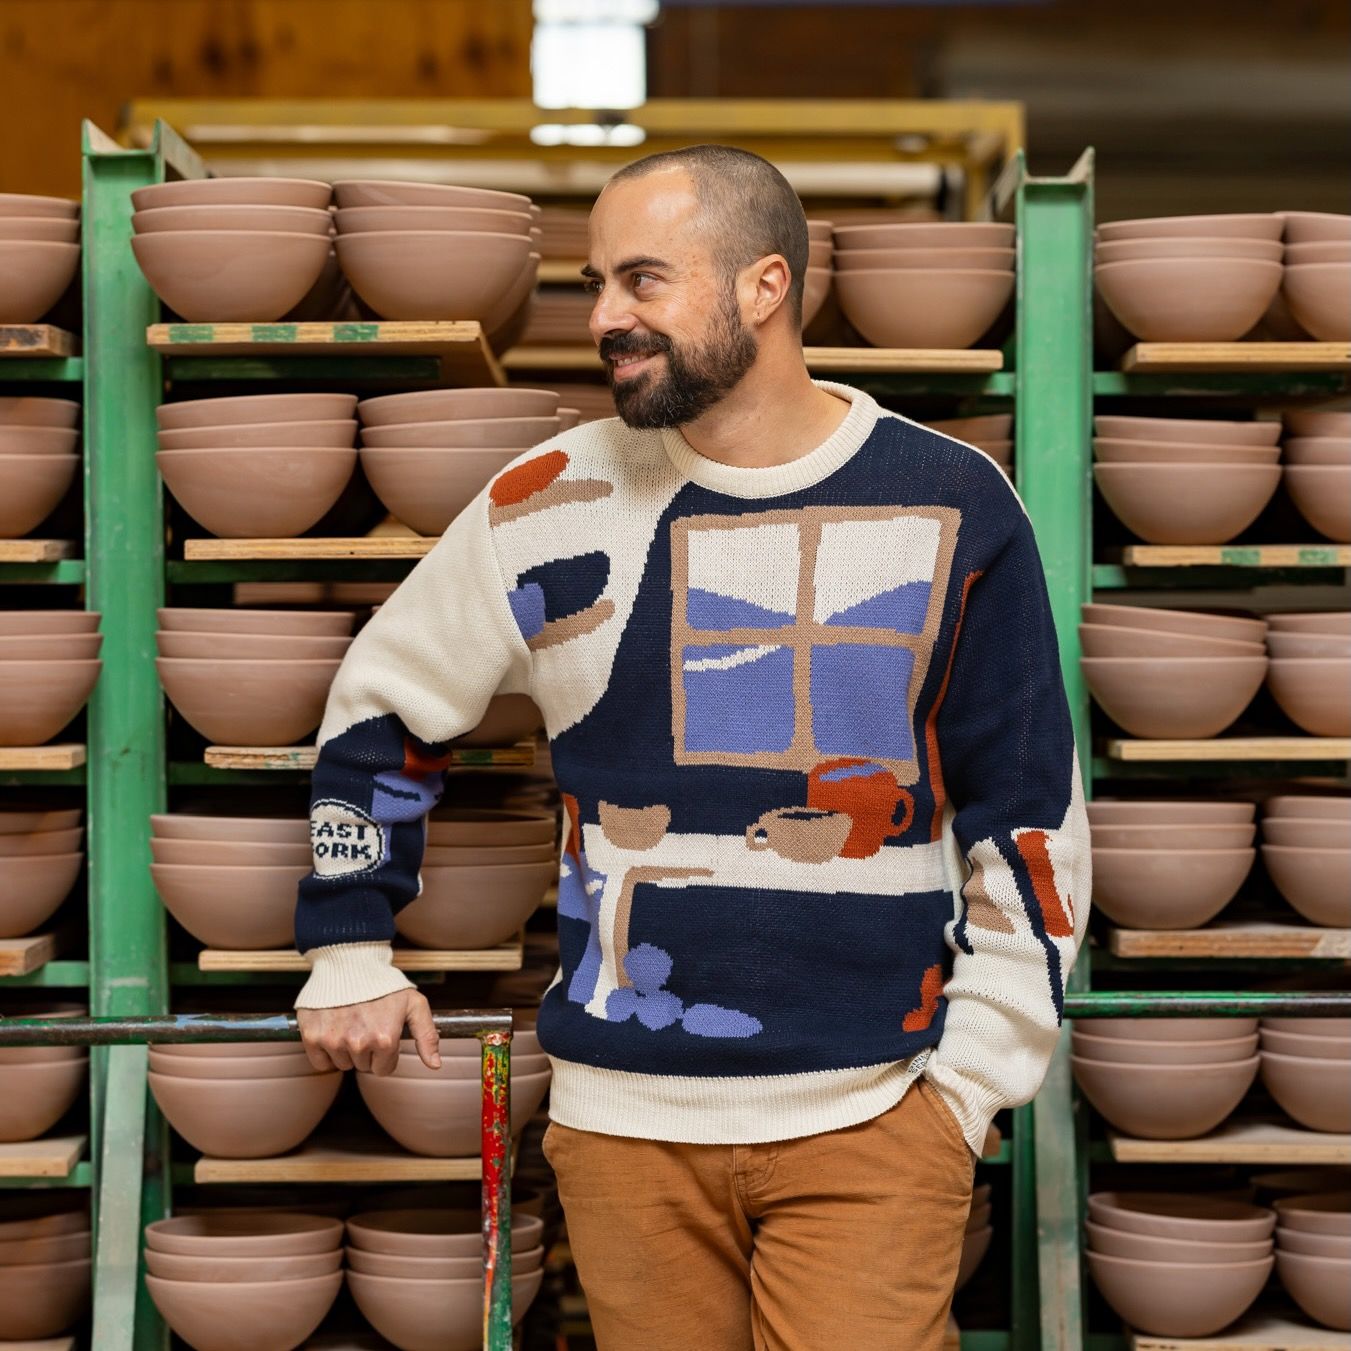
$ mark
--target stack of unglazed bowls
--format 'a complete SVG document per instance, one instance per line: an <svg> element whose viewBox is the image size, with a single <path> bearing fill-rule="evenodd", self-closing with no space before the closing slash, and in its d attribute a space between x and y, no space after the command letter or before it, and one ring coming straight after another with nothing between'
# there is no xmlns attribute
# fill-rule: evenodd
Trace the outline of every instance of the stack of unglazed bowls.
<svg viewBox="0 0 1351 1351"><path fill-rule="evenodd" d="M1164 1337L1203 1337L1220 1331L1244 1314L1264 1288L1275 1264L1272 1235L1277 1216L1269 1209L1222 1197L1180 1192L1154 1193L1101 1192L1088 1196L1087 1259L1094 1284L1121 1318L1135 1330Z"/></svg>
<svg viewBox="0 0 1351 1351"><path fill-rule="evenodd" d="M1322 535L1341 543L1351 542L1351 412L1335 410L1287 411L1284 415L1285 428L1283 482L1287 495L1311 526Z"/></svg>
<svg viewBox="0 0 1351 1351"><path fill-rule="evenodd" d="M993 1237L991 1187L988 1183L975 1186L972 1192L971 1208L966 1223L959 1267L954 1289L961 1290L974 1275L990 1246Z"/></svg>
<svg viewBox="0 0 1351 1351"><path fill-rule="evenodd" d="M81 1096L88 1084L89 1058L87 1045L55 1046L0 1047L0 1142L11 1143L35 1140L54 1127ZM89 1011L85 1005L35 1001L5 1004L5 1017L36 1018L82 1017Z"/></svg>
<svg viewBox="0 0 1351 1351"><path fill-rule="evenodd" d="M479 1212L429 1209L372 1211L352 1216L348 1221L348 1284L359 1310L380 1335L402 1351L479 1351L483 1343L483 1239ZM543 1283L543 1220L513 1209L511 1223L513 1325L522 1319Z"/></svg>
<svg viewBox="0 0 1351 1351"><path fill-rule="evenodd" d="M59 1199L35 1190L27 1196L8 1192L0 1206L0 1345L27 1346L62 1345L46 1341L66 1332L88 1312L91 1292L91 1225L87 1207L73 1207L65 1197Z"/></svg>
<svg viewBox="0 0 1351 1351"><path fill-rule="evenodd" d="M1082 672L1094 698L1114 721L1132 736L1147 738L1202 738L1218 735L1239 717L1263 683L1269 666L1265 648L1266 622L1258 619L1185 610L1089 603L1081 607Z"/></svg>
<svg viewBox="0 0 1351 1351"><path fill-rule="evenodd" d="M844 315L863 338L875 347L957 349L970 347L993 325L1014 292L1014 225L974 223L924 223L836 227L834 231L834 290Z"/></svg>
<svg viewBox="0 0 1351 1351"><path fill-rule="evenodd" d="M924 424L932 429L972 445L986 453L998 463L1006 475L1010 474L1013 449L1013 414L1002 413L967 417L929 421Z"/></svg>
<svg viewBox="0 0 1351 1351"><path fill-rule="evenodd" d="M280 746L292 744L319 726L329 688L349 644L353 617L350 612L326 611L164 608L158 611L156 669L169 700L182 717L209 742L238 746Z"/></svg>
<svg viewBox="0 0 1351 1351"><path fill-rule="evenodd" d="M1307 1315L1320 1325L1344 1331L1351 1330L1351 1192L1343 1192L1288 1196L1274 1202L1278 1222L1275 1233L1277 1275L1284 1288Z"/></svg>
<svg viewBox="0 0 1351 1351"><path fill-rule="evenodd" d="M1261 852L1265 869L1279 892L1295 911L1312 923L1340 928L1351 928L1351 798L1342 796L1281 795L1268 798L1263 806Z"/></svg>
<svg viewBox="0 0 1351 1351"><path fill-rule="evenodd" d="M62 198L0 192L0 324L27 324L39 321L56 305L76 275L80 260L79 203Z"/></svg>
<svg viewBox="0 0 1351 1351"><path fill-rule="evenodd" d="M90 611L0 610L0 747L29 747L44 744L62 730L82 709L97 682L102 665L98 657L102 639L97 630L101 615Z"/></svg>
<svg viewBox="0 0 1351 1351"><path fill-rule="evenodd" d="M1292 316L1313 338L1327 342L1351 341L1351 215L1317 212L1283 211L1285 244L1282 295Z"/></svg>
<svg viewBox="0 0 1351 1351"><path fill-rule="evenodd" d="M1073 1028L1071 1067L1077 1083L1090 1102L1113 1126L1127 1135L1147 1139L1186 1139L1203 1135L1223 1122L1241 1101L1258 1075L1257 1019L1143 1018L1137 1019L1078 1019Z"/></svg>
<svg viewBox="0 0 1351 1351"><path fill-rule="evenodd" d="M1092 801L1086 804L1091 827L1094 906L1122 927L1142 929L1195 929L1217 916L1238 892L1255 862L1255 804L1243 802L1144 799Z"/></svg>
<svg viewBox="0 0 1351 1351"><path fill-rule="evenodd" d="M32 935L53 916L75 883L83 863L81 809L62 810L0 810L0 940Z"/></svg>
<svg viewBox="0 0 1351 1351"><path fill-rule="evenodd" d="M221 1210L178 1216L145 1226L146 1289L170 1328L194 1351L238 1351L242 1348L287 1348L300 1346L321 1323L342 1289L342 1221L317 1215Z"/></svg>
<svg viewBox="0 0 1351 1351"><path fill-rule="evenodd" d="M1316 736L1337 737L1351 736L1351 611L1328 611L1267 615L1267 643L1270 659L1266 683L1278 705L1302 730Z"/></svg>
<svg viewBox="0 0 1351 1351"><path fill-rule="evenodd" d="M320 279L331 252L330 188L327 183L300 179L239 177L176 181L141 188L132 193L133 253L148 283L169 309L188 322L268 322L280 319L304 299Z"/></svg>
<svg viewBox="0 0 1351 1351"><path fill-rule="evenodd" d="M74 480L80 457L78 451L80 405L70 400L29 396L0 396L0 539L20 538L35 530L57 506Z"/></svg>
<svg viewBox="0 0 1351 1351"><path fill-rule="evenodd" d="M1261 1026L1261 1076L1264 1084L1281 1109L1309 1130L1342 1134L1351 1132L1351 1018L1284 1018L1264 1019Z"/></svg>

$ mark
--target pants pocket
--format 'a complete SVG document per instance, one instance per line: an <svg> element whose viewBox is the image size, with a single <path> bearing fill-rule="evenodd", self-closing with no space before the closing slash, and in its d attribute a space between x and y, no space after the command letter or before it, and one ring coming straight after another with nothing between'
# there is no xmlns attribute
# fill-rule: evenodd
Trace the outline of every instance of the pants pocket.
<svg viewBox="0 0 1351 1351"><path fill-rule="evenodd" d="M966 1140L960 1124L937 1088L921 1073L914 1084L938 1132L959 1150L968 1163L974 1168L975 1156Z"/></svg>

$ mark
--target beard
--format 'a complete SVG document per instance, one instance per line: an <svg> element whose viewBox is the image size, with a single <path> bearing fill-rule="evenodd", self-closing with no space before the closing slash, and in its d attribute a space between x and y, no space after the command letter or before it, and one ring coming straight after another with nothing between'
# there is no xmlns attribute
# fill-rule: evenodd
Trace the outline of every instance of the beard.
<svg viewBox="0 0 1351 1351"><path fill-rule="evenodd" d="M656 333L626 333L603 338L599 347L619 417L628 426L644 430L688 425L717 404L736 386L753 364L759 351L753 335L743 324L733 296L726 294L720 302L705 342L698 348L676 345L667 335ZM663 374L649 373L616 382L611 361L628 356L650 356L660 353L666 357Z"/></svg>

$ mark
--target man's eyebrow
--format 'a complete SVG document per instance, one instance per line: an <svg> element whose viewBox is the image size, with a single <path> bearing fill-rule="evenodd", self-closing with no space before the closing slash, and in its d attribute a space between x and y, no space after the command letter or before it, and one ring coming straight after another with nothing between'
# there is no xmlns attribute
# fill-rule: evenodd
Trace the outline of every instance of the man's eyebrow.
<svg viewBox="0 0 1351 1351"><path fill-rule="evenodd" d="M615 267L614 272L619 275L642 269L650 268L660 270L669 270L671 265L664 260L650 256L637 256L623 261ZM586 279L601 279L602 273L588 262L581 269L581 276Z"/></svg>

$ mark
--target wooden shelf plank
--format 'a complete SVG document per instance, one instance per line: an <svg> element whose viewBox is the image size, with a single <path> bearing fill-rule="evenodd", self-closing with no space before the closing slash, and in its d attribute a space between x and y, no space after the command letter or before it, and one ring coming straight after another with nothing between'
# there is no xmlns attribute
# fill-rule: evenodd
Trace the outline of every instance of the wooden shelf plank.
<svg viewBox="0 0 1351 1351"><path fill-rule="evenodd" d="M521 370L555 370L600 372L602 368L600 360L595 348L587 344L570 345L542 345L520 346L509 349L501 356L501 364L506 371Z"/></svg>
<svg viewBox="0 0 1351 1351"><path fill-rule="evenodd" d="M1351 759L1351 738L1323 738L1310 736L1220 737L1179 739L1109 738L1106 742L1106 755L1112 759L1126 761L1245 761L1249 760L1328 761Z"/></svg>
<svg viewBox="0 0 1351 1351"><path fill-rule="evenodd" d="M23 976L39 969L59 954L60 946L57 933L45 933L21 938L0 940L0 977L12 977Z"/></svg>
<svg viewBox="0 0 1351 1351"><path fill-rule="evenodd" d="M1130 1351L1351 1351L1351 1332L1336 1331L1315 1325L1295 1310L1290 1314L1270 1312L1249 1312L1224 1332L1201 1338L1175 1338L1132 1332L1129 1337Z"/></svg>
<svg viewBox="0 0 1351 1351"><path fill-rule="evenodd" d="M72 332L47 324L0 324L0 358L67 358L78 354L78 340Z"/></svg>
<svg viewBox="0 0 1351 1351"><path fill-rule="evenodd" d="M373 1139L340 1143L310 1141L288 1155L258 1159L227 1159L203 1156L194 1164L193 1176L196 1183L296 1182L361 1183L478 1180L481 1176L481 1160L477 1157L448 1159L419 1156L402 1150L390 1139Z"/></svg>
<svg viewBox="0 0 1351 1351"><path fill-rule="evenodd" d="M189 539L184 542L184 561L395 559L419 559L427 554L437 542L438 537L383 534L378 536L280 539L258 538L213 538Z"/></svg>
<svg viewBox="0 0 1351 1351"><path fill-rule="evenodd" d="M488 346L480 325L470 321L376 321L364 322L153 324L147 330L147 345L165 356L184 357L248 356L253 357L436 356L440 362L442 379L446 384L467 386L504 385L502 368Z"/></svg>
<svg viewBox="0 0 1351 1351"><path fill-rule="evenodd" d="M581 270L587 260L579 258L549 258L541 260L538 272L538 281L543 284L555 284L566 283L580 285L582 281Z"/></svg>
<svg viewBox="0 0 1351 1351"><path fill-rule="evenodd" d="M87 1134L44 1138L26 1142L0 1144L0 1178L68 1178L84 1154L88 1140Z"/></svg>
<svg viewBox="0 0 1351 1351"><path fill-rule="evenodd" d="M1351 1164L1351 1135L1314 1132L1292 1124L1287 1119L1263 1121L1231 1119L1206 1136L1185 1140L1153 1140L1128 1137L1108 1128L1107 1137L1113 1159L1122 1162L1161 1162L1339 1165Z"/></svg>
<svg viewBox="0 0 1351 1351"><path fill-rule="evenodd" d="M1110 932L1109 951L1114 955L1123 957L1278 958L1351 958L1351 929L1321 928L1303 925L1245 921L1217 921L1203 928L1191 930L1136 930L1113 927Z"/></svg>
<svg viewBox="0 0 1351 1351"><path fill-rule="evenodd" d="M75 541L29 539L10 540L0 540L0 563L19 563L24 564L58 562L76 558L78 547Z"/></svg>
<svg viewBox="0 0 1351 1351"><path fill-rule="evenodd" d="M458 951L394 947L393 965L404 971L510 971L521 969L523 964L523 934L491 949ZM201 971L302 972L308 970L308 964L298 951L285 949L248 951L225 950L205 948L199 953L198 967Z"/></svg>
<svg viewBox="0 0 1351 1351"><path fill-rule="evenodd" d="M1132 347L1121 360L1121 371L1137 373L1166 372L1234 372L1351 371L1351 343L1291 342L1168 343L1141 342Z"/></svg>
<svg viewBox="0 0 1351 1351"><path fill-rule="evenodd" d="M1179 567L1212 565L1257 568L1314 567L1351 567L1351 545L1321 543L1317 544L1289 544L1190 546L1132 545L1120 549L1120 563L1126 566Z"/></svg>
<svg viewBox="0 0 1351 1351"><path fill-rule="evenodd" d="M204 763L212 768L235 770L309 770L314 768L317 758L317 749L313 746L283 747L247 747L207 746L204 755ZM531 767L535 762L535 743L526 741L507 747L464 747L450 750L450 767Z"/></svg>
<svg viewBox="0 0 1351 1351"><path fill-rule="evenodd" d="M0 1343L0 1351L76 1351L76 1343L73 1336L61 1336L56 1338L37 1340L11 1341Z"/></svg>
<svg viewBox="0 0 1351 1351"><path fill-rule="evenodd" d="M37 747L0 748L0 771L51 770L55 771L79 768L86 764L86 746L81 743L56 743Z"/></svg>
<svg viewBox="0 0 1351 1351"><path fill-rule="evenodd" d="M990 374L1003 370L1003 353L992 349L892 349L857 347L809 347L804 350L807 366L813 373L920 374ZM522 346L511 349L502 357L502 364L506 370L543 370L598 371L602 365L594 348L587 344Z"/></svg>

